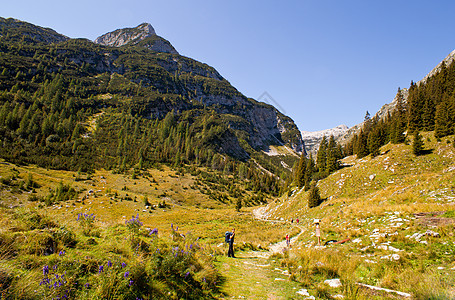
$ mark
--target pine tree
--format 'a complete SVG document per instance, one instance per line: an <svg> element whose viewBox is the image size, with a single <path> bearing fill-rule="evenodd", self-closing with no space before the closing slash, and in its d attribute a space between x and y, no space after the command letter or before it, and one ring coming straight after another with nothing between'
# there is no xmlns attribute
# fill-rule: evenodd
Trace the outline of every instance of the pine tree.
<svg viewBox="0 0 455 300"><path fill-rule="evenodd" d="M310 183L312 179L313 174L315 170L315 164L311 154L310 157L307 161L307 165L305 169L304 179L305 185L304 183L305 188L304 189L305 191L309 190L310 186Z"/></svg>
<svg viewBox="0 0 455 300"><path fill-rule="evenodd" d="M302 152L300 159L295 172L295 178L294 180L298 187L301 188L305 185L305 181L304 178L306 171L307 160L305 154L305 152Z"/></svg>
<svg viewBox="0 0 455 300"><path fill-rule="evenodd" d="M321 141L317 154L317 165L318 171L322 173L323 172L326 170L327 152L327 146L328 146L326 137L324 136Z"/></svg>
<svg viewBox="0 0 455 300"><path fill-rule="evenodd" d="M337 160L338 160L337 153L337 145L333 136L332 134L330 138L329 137L329 142L327 146L326 155L326 166L325 170L327 174L329 174L337 170L338 169L338 165Z"/></svg>
<svg viewBox="0 0 455 300"><path fill-rule="evenodd" d="M316 185L316 182L312 182L311 185L309 192L308 201L308 207L311 208L318 206L320 204L321 200L319 189Z"/></svg>
<svg viewBox="0 0 455 300"><path fill-rule="evenodd" d="M362 158L368 155L369 154L368 145L368 137L365 131L361 130L358 136L357 143L356 142L354 153L357 154L357 158Z"/></svg>
<svg viewBox="0 0 455 300"><path fill-rule="evenodd" d="M411 81L411 85L409 89L409 93L407 102L408 108L407 115L408 113L408 123L407 128L409 132L414 132L414 130L419 130L422 126L422 110L423 104L420 100L421 96L419 93L419 88L416 84Z"/></svg>
<svg viewBox="0 0 455 300"><path fill-rule="evenodd" d="M406 108L403 97L402 92L400 88L398 88L397 97L396 95L397 100L395 110L392 115L392 123L390 131L391 133L390 140L396 144L404 142L405 138L404 134L403 134L406 129Z"/></svg>
<svg viewBox="0 0 455 300"><path fill-rule="evenodd" d="M236 201L236 203L235 208L238 213L241 209L242 207L242 199L240 198L239 197Z"/></svg>
<svg viewBox="0 0 455 300"><path fill-rule="evenodd" d="M413 150L413 153L416 155L421 155L423 152L423 142L422 137L417 129L414 133L414 137L412 146Z"/></svg>
<svg viewBox="0 0 455 300"><path fill-rule="evenodd" d="M368 148L373 157L377 156L380 154L381 140L380 131L377 127L370 131L368 138Z"/></svg>
<svg viewBox="0 0 455 300"><path fill-rule="evenodd" d="M437 107L435 117L435 137L438 138L443 137L448 135L452 133L451 119L452 119L450 107L448 101L443 100Z"/></svg>

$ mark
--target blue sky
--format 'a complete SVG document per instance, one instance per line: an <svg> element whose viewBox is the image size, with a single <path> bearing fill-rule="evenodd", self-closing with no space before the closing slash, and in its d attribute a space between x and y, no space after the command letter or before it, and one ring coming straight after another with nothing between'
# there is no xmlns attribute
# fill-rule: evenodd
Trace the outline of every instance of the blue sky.
<svg viewBox="0 0 455 300"><path fill-rule="evenodd" d="M53 29L70 37L94 39L98 36L119 28L134 27L144 22L151 23L159 35L169 40L180 54L202 61L214 67L242 93L256 99L265 92L271 95L282 111L293 119L301 130L313 131L331 128L341 124L352 126L362 121L367 110L373 115L383 104L390 102L395 95L398 87L408 87L411 80L419 81L455 48L454 22L455 1L419 1L386 0L376 1L355 0L246 1L232 0L226 1L178 0L80 1L42 1L2 0L0 17L11 17Z"/></svg>

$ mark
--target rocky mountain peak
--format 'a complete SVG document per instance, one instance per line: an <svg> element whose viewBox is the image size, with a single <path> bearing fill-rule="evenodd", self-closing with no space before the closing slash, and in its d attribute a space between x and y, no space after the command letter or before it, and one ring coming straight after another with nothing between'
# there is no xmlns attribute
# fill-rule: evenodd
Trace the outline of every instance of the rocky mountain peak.
<svg viewBox="0 0 455 300"><path fill-rule="evenodd" d="M147 23L143 23L138 26L133 28L116 29L118 30L107 33L101 36L94 40L95 43L107 46L111 46L118 47L126 45L139 45L153 51L157 52L161 52L174 54L178 54L174 47L172 46L170 42L161 37L157 35L154 29L151 24Z"/></svg>
<svg viewBox="0 0 455 300"><path fill-rule="evenodd" d="M147 23L143 23L138 26L133 28L116 29L118 30L107 33L97 38L94 42L102 45L119 47L127 44L132 43L136 44L146 38L157 35L155 31L151 24Z"/></svg>

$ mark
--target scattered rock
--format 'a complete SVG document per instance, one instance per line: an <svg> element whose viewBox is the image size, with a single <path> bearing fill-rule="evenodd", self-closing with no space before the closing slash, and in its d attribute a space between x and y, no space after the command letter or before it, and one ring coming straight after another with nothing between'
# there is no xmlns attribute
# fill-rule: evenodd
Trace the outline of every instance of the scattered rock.
<svg viewBox="0 0 455 300"><path fill-rule="evenodd" d="M307 290L308 289L302 289L296 292L296 293L303 296L310 296L310 295Z"/></svg>
<svg viewBox="0 0 455 300"><path fill-rule="evenodd" d="M371 181L375 179L376 175L377 174L373 174L369 176L369 180Z"/></svg>
<svg viewBox="0 0 455 300"><path fill-rule="evenodd" d="M384 259L392 261L392 260L396 261L400 260L400 256L397 254L390 254L392 255L387 255L380 257L380 259Z"/></svg>
<svg viewBox="0 0 455 300"><path fill-rule="evenodd" d="M342 286L342 284L340 280L341 279L328 279L330 280L325 280L324 283L329 285L329 286L333 288L337 288Z"/></svg>
<svg viewBox="0 0 455 300"><path fill-rule="evenodd" d="M431 230L427 230L425 233L425 235L434 237L438 237L439 239L440 235L438 232L436 232Z"/></svg>

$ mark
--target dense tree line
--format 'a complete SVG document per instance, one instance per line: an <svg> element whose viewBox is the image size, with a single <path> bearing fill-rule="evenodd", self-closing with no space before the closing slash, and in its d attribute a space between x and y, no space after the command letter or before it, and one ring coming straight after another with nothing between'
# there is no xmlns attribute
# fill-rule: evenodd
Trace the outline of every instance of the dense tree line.
<svg viewBox="0 0 455 300"><path fill-rule="evenodd" d="M311 184L317 182L317 181L326 177L340 168L339 160L343 157L343 151L341 146L335 140L333 136L330 136L329 140L324 136L320 143L315 162L311 155L308 159L303 152L298 163L298 164L294 166L294 183L300 188L310 189Z"/></svg>
<svg viewBox="0 0 455 300"><path fill-rule="evenodd" d="M352 138L352 139L346 146L345 150L347 154L356 154L360 158L370 154L374 156L379 155L379 148L389 142L396 143L401 143L405 142L407 136L414 136L419 138L419 131L434 131L435 137L439 138L450 135L455 134L455 63L448 66L443 62L439 71L435 74L419 84L412 82L408 91L407 101L404 100L402 90L398 88L396 106L393 112L380 120L376 118L370 119L369 114L367 114L362 130ZM421 150L415 150L415 153L421 153ZM417 145L418 149L422 145Z"/></svg>

